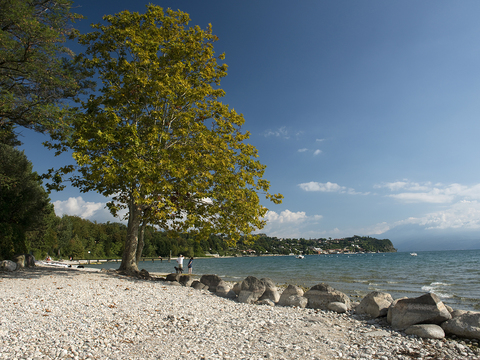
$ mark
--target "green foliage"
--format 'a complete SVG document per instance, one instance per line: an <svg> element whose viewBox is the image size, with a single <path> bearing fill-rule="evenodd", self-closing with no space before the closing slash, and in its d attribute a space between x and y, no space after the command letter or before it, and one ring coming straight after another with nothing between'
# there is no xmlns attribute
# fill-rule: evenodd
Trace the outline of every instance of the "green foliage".
<svg viewBox="0 0 480 360"><path fill-rule="evenodd" d="M74 55L62 44L70 37L74 36L75 32L71 25L74 20L82 16L70 13L70 9L73 2L69 0L31 0L27 1L9 0L1 0L0 5L0 126L15 125L32 128L39 132L63 125L73 111L64 105L63 100L75 98L80 92L92 86L92 82L84 80L87 74L79 67L65 57Z"/></svg>
<svg viewBox="0 0 480 360"><path fill-rule="evenodd" d="M123 247L123 243L126 236L126 226L118 223L112 223L100 224L75 216L64 215L62 218L58 217L54 215L45 218L45 229L42 233L34 232L27 233L31 239L28 243L28 250L34 252L36 258L43 258L48 255L66 259L70 257L86 259L89 258L103 258L108 259L121 257Z"/></svg>
<svg viewBox="0 0 480 360"><path fill-rule="evenodd" d="M44 218L53 212L53 207L49 202L48 196L42 185L41 181L37 173L32 171L32 165L27 159L24 153L10 146L4 144L0 144L0 258L8 259L17 253L24 253L27 251L26 236L27 232L41 227L44 221Z"/></svg>
<svg viewBox="0 0 480 360"><path fill-rule="evenodd" d="M83 115L76 118L69 132L59 131L55 138L73 150L73 156L79 167L79 176L72 176L72 183L84 191L94 190L113 199L108 205L114 215L121 209L128 209L129 226L122 264L122 270L137 270L135 262L140 224L144 222L177 232L192 231L199 233L205 239L212 233L222 233L234 240L265 225L263 218L268 209L260 204L258 193L263 192L267 198L278 204L283 196L268 194L269 182L261 178L266 167L259 162L256 148L244 142L249 138L249 132L241 133L244 117L218 100L225 94L219 87L221 79L226 76L227 65L218 63L225 55L214 56L213 44L217 39L209 27L205 30L196 27L188 27L189 18L187 14L149 5L145 14L125 12L104 17L104 24L92 25L97 31L79 37L79 42L87 47L87 51L77 59L77 64L88 71L95 72L102 83L99 93L82 102ZM183 249L187 253L196 250Z"/></svg>
<svg viewBox="0 0 480 360"><path fill-rule="evenodd" d="M282 254L286 255L291 253L296 254L317 254L315 248L325 250L342 250L346 249L353 252L363 251L370 252L397 252L393 245L389 239L375 239L377 238L355 236L341 239L323 239L325 238L307 240L302 238L300 239L279 239L275 237L269 237L264 234L260 234L254 243L247 243L241 240L238 244L238 251L244 251L249 249L255 251L255 254Z"/></svg>
<svg viewBox="0 0 480 360"><path fill-rule="evenodd" d="M317 254L314 248L331 249L348 249L357 251L390 252L396 252L390 240L356 236L342 239L299 239L293 238L281 239L260 233L252 243L251 239L241 238L234 247L229 246L227 239L222 236L212 234L207 238L202 238L190 233L177 233L158 230L151 226L147 226L145 233L145 244L141 258L175 257L181 254L185 256L203 257L209 254L218 254L222 256L230 256L247 254L249 249L256 251L251 255L282 254ZM62 258L72 256L76 259L117 259L121 257L123 252L123 245L127 232L127 227L119 223L109 223L104 224L93 222L74 216L65 215L61 218L49 213L45 218L44 231L27 231L27 238L31 238L27 243L27 249L33 252L36 258L44 258L47 254Z"/></svg>
<svg viewBox="0 0 480 360"><path fill-rule="evenodd" d="M322 239L320 243L320 247L325 250L328 249L342 249L347 248L352 251L359 251L374 252L378 251L383 252L395 252L396 250L393 246L392 242L388 239L378 239L367 236L360 236L354 235L353 237L331 240Z"/></svg>

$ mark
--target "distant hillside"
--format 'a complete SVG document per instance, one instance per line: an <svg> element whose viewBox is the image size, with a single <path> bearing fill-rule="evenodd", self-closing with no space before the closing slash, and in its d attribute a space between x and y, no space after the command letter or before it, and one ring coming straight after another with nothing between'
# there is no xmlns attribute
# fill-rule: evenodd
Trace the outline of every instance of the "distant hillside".
<svg viewBox="0 0 480 360"><path fill-rule="evenodd" d="M282 238L270 237L264 234L260 234L258 239L252 244L243 244L241 240L237 245L237 251L256 255L263 254L314 254L336 252L342 253L345 252L395 252L397 251L389 239L378 239L370 237L364 237L355 235L352 237L338 239L324 238L307 240L302 238L300 239Z"/></svg>
<svg viewBox="0 0 480 360"><path fill-rule="evenodd" d="M378 239L370 237L363 237L355 235L352 237L344 238L340 239L328 240L325 239L319 242L323 246L319 246L324 250L331 249L348 249L349 251L356 252L360 251L369 252L397 252L392 243L389 239Z"/></svg>

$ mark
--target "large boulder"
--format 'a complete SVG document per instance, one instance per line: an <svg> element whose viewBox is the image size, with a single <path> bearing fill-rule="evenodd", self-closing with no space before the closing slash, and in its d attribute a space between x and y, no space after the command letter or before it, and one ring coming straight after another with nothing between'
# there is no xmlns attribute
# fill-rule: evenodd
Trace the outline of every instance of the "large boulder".
<svg viewBox="0 0 480 360"><path fill-rule="evenodd" d="M197 280L196 280L192 282L191 287L197 290L208 290L208 287L204 284Z"/></svg>
<svg viewBox="0 0 480 360"><path fill-rule="evenodd" d="M470 311L447 321L441 324L441 326L447 334L453 334L462 337L467 338L476 339L480 340L480 312L470 312Z"/></svg>
<svg viewBox="0 0 480 360"><path fill-rule="evenodd" d="M403 297L398 299L397 299L393 301L389 308L387 312L387 321L390 325L392 322L392 311L393 307L397 304L397 302L404 299L408 299L408 297Z"/></svg>
<svg viewBox="0 0 480 360"><path fill-rule="evenodd" d="M30 254L26 254L25 257L25 266L28 267L35 267L35 260L36 262L34 255Z"/></svg>
<svg viewBox="0 0 480 360"><path fill-rule="evenodd" d="M445 337L445 333L443 329L439 325L431 324L419 324L417 325L413 325L409 327L405 330L405 334L410 335L415 335L422 338L435 339L442 339Z"/></svg>
<svg viewBox="0 0 480 360"><path fill-rule="evenodd" d="M341 292L336 290L332 287L326 284L322 283L314 286L303 295L308 299L308 303L307 307L317 309L328 310L328 304L332 302L340 302L344 303L349 310L351 307L351 303L349 297L345 294Z"/></svg>
<svg viewBox="0 0 480 360"><path fill-rule="evenodd" d="M429 293L418 297L399 300L391 309L391 323L392 327L399 330L403 330L412 325L419 324L439 324L447 320L451 319L451 315L441 300L434 293Z"/></svg>
<svg viewBox="0 0 480 360"><path fill-rule="evenodd" d="M306 307L308 303L308 299L302 296L295 295L291 295L287 297L285 297L282 301L282 305L285 306L293 306L297 307L304 308Z"/></svg>
<svg viewBox="0 0 480 360"><path fill-rule="evenodd" d="M10 260L4 260L0 262L0 270L5 271L12 272L17 270L17 263L14 262Z"/></svg>
<svg viewBox="0 0 480 360"><path fill-rule="evenodd" d="M33 255L29 254L21 254L14 256L12 260L13 262L17 263L17 269L27 267L34 267L35 265L35 258Z"/></svg>
<svg viewBox="0 0 480 360"><path fill-rule="evenodd" d="M233 299L237 297L236 293L232 290L232 287L229 283L222 280L218 284L216 288L216 295L222 297L226 298Z"/></svg>
<svg viewBox="0 0 480 360"><path fill-rule="evenodd" d="M215 275L204 275L200 278L200 282L207 286L210 292L216 292L216 288L217 286L222 280L219 276Z"/></svg>
<svg viewBox="0 0 480 360"><path fill-rule="evenodd" d="M260 300L265 300L267 299L272 301L277 304L280 298L280 295L277 288L275 284L271 279L267 278L263 278L260 280L264 283L265 287L265 290L263 294L259 299Z"/></svg>
<svg viewBox="0 0 480 360"><path fill-rule="evenodd" d="M194 280L193 277L189 274L180 274L178 282L187 287L190 287Z"/></svg>
<svg viewBox="0 0 480 360"><path fill-rule="evenodd" d="M375 291L370 293L362 299L359 305L355 309L356 314L367 314L374 318L382 317L387 315L388 309L394 300L389 293L379 292Z"/></svg>
<svg viewBox="0 0 480 360"><path fill-rule="evenodd" d="M262 296L266 289L265 285L262 281L257 278L252 276L248 276L242 283L241 290L238 297L238 301L241 303L246 303L253 304Z"/></svg>
<svg viewBox="0 0 480 360"><path fill-rule="evenodd" d="M176 273L169 273L171 274L167 274L166 279L166 281L173 282L179 282L180 278L180 274Z"/></svg>
<svg viewBox="0 0 480 360"><path fill-rule="evenodd" d="M140 279L149 280L153 280L153 278L149 273L147 270L143 269L136 273L136 277Z"/></svg>
<svg viewBox="0 0 480 360"><path fill-rule="evenodd" d="M238 297L238 294L239 296L241 290L242 282L238 282L234 284L232 289Z"/></svg>
<svg viewBox="0 0 480 360"><path fill-rule="evenodd" d="M284 306L301 306L304 302L305 304L306 305L302 307L305 307L309 300L304 297L303 298L304 293L303 289L297 286L293 285L289 285L283 292L280 297L278 304Z"/></svg>
<svg viewBox="0 0 480 360"><path fill-rule="evenodd" d="M259 305L266 305L274 307L275 305L275 304L272 300L268 299L263 299L265 300L258 300L256 304Z"/></svg>
<svg viewBox="0 0 480 360"><path fill-rule="evenodd" d="M458 309L450 312L452 316L452 318L455 318L463 315L469 312L470 311Z"/></svg>
<svg viewBox="0 0 480 360"><path fill-rule="evenodd" d="M347 307L344 303L340 302L332 302L327 305L329 311L330 310L339 313L344 313L348 311Z"/></svg>

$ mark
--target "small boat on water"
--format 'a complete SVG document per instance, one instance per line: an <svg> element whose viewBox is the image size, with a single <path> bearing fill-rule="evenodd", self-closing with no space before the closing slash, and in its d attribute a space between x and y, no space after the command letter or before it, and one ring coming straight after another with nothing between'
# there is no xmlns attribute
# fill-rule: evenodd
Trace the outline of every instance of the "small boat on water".
<svg viewBox="0 0 480 360"><path fill-rule="evenodd" d="M297 255L296 258L299 259L304 259L304 255Z"/></svg>
<svg viewBox="0 0 480 360"><path fill-rule="evenodd" d="M409 254L412 256L417 256L417 253L413 252Z"/></svg>

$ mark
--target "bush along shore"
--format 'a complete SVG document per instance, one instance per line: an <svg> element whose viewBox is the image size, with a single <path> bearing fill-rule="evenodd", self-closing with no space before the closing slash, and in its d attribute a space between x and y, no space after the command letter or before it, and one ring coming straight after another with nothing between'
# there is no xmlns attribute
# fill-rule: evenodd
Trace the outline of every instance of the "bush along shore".
<svg viewBox="0 0 480 360"><path fill-rule="evenodd" d="M134 276L123 275L114 270L79 269L43 265L0 274L3 292L1 298L3 308L0 330L0 340L4 346L0 349L0 359L27 358L50 359L159 359L261 359L409 359L480 359L478 344L480 337L480 313L454 310L444 305L435 294L428 293L417 298L394 299L387 293L372 292L359 302L352 302L348 296L323 283L306 290L294 285L279 287L269 279L259 279L250 276L238 283L226 282L216 275L204 275L199 278L188 274L169 274L163 278L142 270Z"/></svg>

